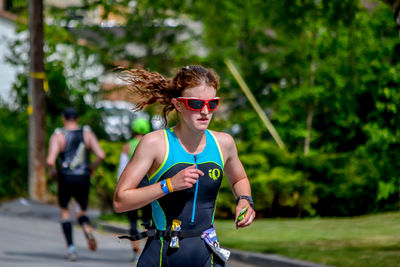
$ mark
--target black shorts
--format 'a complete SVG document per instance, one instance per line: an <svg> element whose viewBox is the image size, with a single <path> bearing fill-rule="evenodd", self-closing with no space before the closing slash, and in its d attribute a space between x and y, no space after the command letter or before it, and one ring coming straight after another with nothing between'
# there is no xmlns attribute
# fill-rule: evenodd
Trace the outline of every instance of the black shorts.
<svg viewBox="0 0 400 267"><path fill-rule="evenodd" d="M222 267L226 266L224 262L216 256L200 237L194 237L190 238L184 238L179 241L179 249L169 248L170 240L164 239L162 242L160 239L152 238L148 238L144 249L138 261L138 267L157 266L165 267L169 266L180 267L185 267L189 266L194 267Z"/></svg>
<svg viewBox="0 0 400 267"><path fill-rule="evenodd" d="M59 205L63 208L67 208L69 202L72 196L78 202L83 212L87 209L90 185L90 175L66 175L60 174L58 182L58 199Z"/></svg>

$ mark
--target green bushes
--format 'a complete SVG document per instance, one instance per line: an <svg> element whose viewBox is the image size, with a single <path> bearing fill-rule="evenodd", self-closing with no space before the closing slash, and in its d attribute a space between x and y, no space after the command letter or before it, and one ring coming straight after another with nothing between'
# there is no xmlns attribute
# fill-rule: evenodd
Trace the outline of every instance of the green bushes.
<svg viewBox="0 0 400 267"><path fill-rule="evenodd" d="M255 205L256 209L260 215L269 217L274 216L291 216L312 215L316 213L311 204L316 203L317 199L314 193L315 187L307 178L304 173L294 168L296 161L295 157L287 152L266 141L238 143L238 150L240 158L246 170L248 176L250 180L255 201Z"/></svg>
<svg viewBox="0 0 400 267"><path fill-rule="evenodd" d="M332 154L328 155L316 155L307 159L303 159L297 163L304 171L309 174L309 180L315 184L316 188L315 194L318 196L318 202L313 206L318 214L322 216L346 216L364 214L372 211L375 204L378 175L373 165L366 160L351 154Z"/></svg>
<svg viewBox="0 0 400 267"><path fill-rule="evenodd" d="M259 142L238 143L238 150L241 160L244 165L252 187L253 194L255 201L255 206L259 216L267 217L282 216L298 216L313 215L317 212L312 206L318 199L315 193L315 184L308 180L307 173L296 168L296 157L289 153L266 141L257 141Z"/></svg>
<svg viewBox="0 0 400 267"><path fill-rule="evenodd" d="M27 113L20 113L8 110L7 108L0 108L0 129L3 129L0 135L0 199L5 199L20 196L27 196L28 158L28 133L27 135L28 127L28 117Z"/></svg>
<svg viewBox="0 0 400 267"><path fill-rule="evenodd" d="M317 215L322 216L346 216L363 214L372 212L378 209L377 202L380 175L372 161L362 157L361 153L317 154L307 157L301 154L291 154L266 141L260 141L254 142L250 141L245 143L238 143L238 149L241 160L245 168L251 184L256 209L260 217L274 217L279 216L288 217L311 216ZM229 184L223 183L221 190L222 194L218 199L218 204L225 212L217 215L226 215L226 211L230 209L232 217L235 206L232 195L228 196L231 201L227 201Z"/></svg>

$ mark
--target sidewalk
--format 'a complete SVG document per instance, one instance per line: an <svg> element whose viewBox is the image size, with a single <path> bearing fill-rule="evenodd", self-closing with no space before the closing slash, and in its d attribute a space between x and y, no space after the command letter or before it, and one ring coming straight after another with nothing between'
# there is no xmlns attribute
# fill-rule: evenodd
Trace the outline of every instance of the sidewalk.
<svg viewBox="0 0 400 267"><path fill-rule="evenodd" d="M23 198L22 198L0 204L0 214L6 214L10 216L25 217L33 217L45 219L57 222L59 222L59 208L55 205L45 204L29 201ZM230 249L232 259L245 263L251 263L252 265L266 267L264 266L281 267L324 267L326 266L303 261L295 260L277 255L251 252ZM94 225L98 230L108 232L120 234L128 234L128 227L123 225L105 222L96 220L100 215L100 212L96 210L92 210L88 209L88 215L95 223Z"/></svg>

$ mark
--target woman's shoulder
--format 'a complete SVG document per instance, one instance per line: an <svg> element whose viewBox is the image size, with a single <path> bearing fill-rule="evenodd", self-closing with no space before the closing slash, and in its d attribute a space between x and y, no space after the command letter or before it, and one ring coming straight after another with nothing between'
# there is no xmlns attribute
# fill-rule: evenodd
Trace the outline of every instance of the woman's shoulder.
<svg viewBox="0 0 400 267"><path fill-rule="evenodd" d="M158 145L164 143L164 130L157 130L146 134L146 135L143 136L141 142L147 145Z"/></svg>
<svg viewBox="0 0 400 267"><path fill-rule="evenodd" d="M233 138L229 133L223 132L214 131L210 130L210 131L215 137L220 145L221 146L225 148L234 145L234 143L235 143Z"/></svg>

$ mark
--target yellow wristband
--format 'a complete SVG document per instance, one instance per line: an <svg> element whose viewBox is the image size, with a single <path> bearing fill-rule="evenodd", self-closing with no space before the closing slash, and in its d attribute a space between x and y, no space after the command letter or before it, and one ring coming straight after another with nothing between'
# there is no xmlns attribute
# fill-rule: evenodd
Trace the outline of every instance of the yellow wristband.
<svg viewBox="0 0 400 267"><path fill-rule="evenodd" d="M171 185L171 180L169 177L166 181L169 192L172 193L173 192L172 183Z"/></svg>

